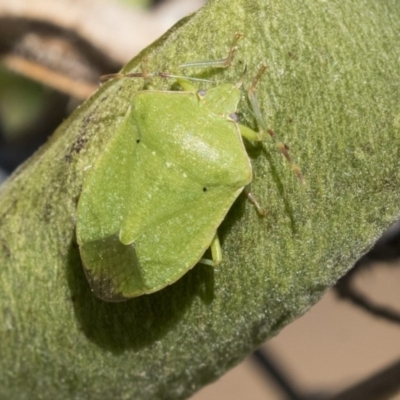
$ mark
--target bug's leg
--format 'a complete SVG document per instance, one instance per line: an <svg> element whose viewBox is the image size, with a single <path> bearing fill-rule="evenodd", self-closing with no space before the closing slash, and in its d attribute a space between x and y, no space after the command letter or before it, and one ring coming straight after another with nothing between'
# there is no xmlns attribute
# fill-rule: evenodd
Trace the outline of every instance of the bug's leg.
<svg viewBox="0 0 400 400"><path fill-rule="evenodd" d="M204 67L225 68L229 67L232 61L237 50L237 42L244 36L240 33L236 33L232 43L227 57L223 59L217 60L211 60L197 61L186 63L180 65L181 68L192 67ZM192 81L208 81L204 79L191 78L187 77L177 77L178 82L184 91L197 92L200 98L202 95L201 91L198 91L196 87L189 82Z"/></svg>
<svg viewBox="0 0 400 400"><path fill-rule="evenodd" d="M305 183L303 176L299 168L293 161L289 153L289 147L278 139L275 134L273 130L267 128L264 120L261 114L259 103L258 99L256 95L256 86L260 78L267 68L263 63L260 67L258 72L254 78L250 87L248 90L248 97L251 104L254 115L259 130L258 137L259 135L259 140L263 140L267 133L274 141L283 155L290 165L292 169L298 178L302 183ZM247 138L246 133L244 134L242 133L242 129L240 129L243 136Z"/></svg>
<svg viewBox="0 0 400 400"><path fill-rule="evenodd" d="M252 129L240 124L237 124L237 126L242 137L243 137L251 141L258 142L260 142L264 140L264 136L258 132L257 132L253 130Z"/></svg>
<svg viewBox="0 0 400 400"><path fill-rule="evenodd" d="M217 60L207 60L190 62L179 65L184 68L189 67L208 67L221 68L225 68L229 67L232 61L237 50L237 42L244 36L240 33L236 33L232 43L227 57L223 59Z"/></svg>
<svg viewBox="0 0 400 400"><path fill-rule="evenodd" d="M212 266L214 267L217 266L221 263L222 259L222 251L219 240L217 232L216 232L214 237L210 245L212 260L211 260L204 258L199 259L199 263Z"/></svg>
<svg viewBox="0 0 400 400"><path fill-rule="evenodd" d="M255 196L250 190L250 185L247 185L244 191L246 195L249 200L253 205L256 209L260 217L265 217L267 214L266 210L262 207L258 200Z"/></svg>
<svg viewBox="0 0 400 400"><path fill-rule="evenodd" d="M212 241L210 246L211 250L212 257L214 265L215 266L219 265L222 261L222 251L218 235L217 231Z"/></svg>
<svg viewBox="0 0 400 400"><path fill-rule="evenodd" d="M198 87L197 87L191 83L189 79L185 78L177 78L177 82L181 87L184 91L196 93L198 91Z"/></svg>

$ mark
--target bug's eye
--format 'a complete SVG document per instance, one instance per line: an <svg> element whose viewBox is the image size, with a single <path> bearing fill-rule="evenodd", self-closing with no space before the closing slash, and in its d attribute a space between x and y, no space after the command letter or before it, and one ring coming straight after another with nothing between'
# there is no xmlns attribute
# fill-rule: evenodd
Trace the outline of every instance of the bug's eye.
<svg viewBox="0 0 400 400"><path fill-rule="evenodd" d="M203 187L203 192L207 192L207 187Z"/></svg>
<svg viewBox="0 0 400 400"><path fill-rule="evenodd" d="M137 138L136 143L140 143L140 139L138 139Z"/></svg>
<svg viewBox="0 0 400 400"><path fill-rule="evenodd" d="M228 119L229 119L234 122L237 123L239 123L239 117L237 113L231 113L230 115L229 113Z"/></svg>
<svg viewBox="0 0 400 400"><path fill-rule="evenodd" d="M197 92L197 96L201 99L202 99L206 96L207 92L205 89L199 89Z"/></svg>

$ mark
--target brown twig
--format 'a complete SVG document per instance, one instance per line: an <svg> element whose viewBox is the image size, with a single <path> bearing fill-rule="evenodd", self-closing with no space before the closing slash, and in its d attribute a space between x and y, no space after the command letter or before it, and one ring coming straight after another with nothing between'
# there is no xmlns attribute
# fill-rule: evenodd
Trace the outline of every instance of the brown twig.
<svg viewBox="0 0 400 400"><path fill-rule="evenodd" d="M175 12L177 0L169 2L169 13L165 12L165 5L152 12L131 8L109 0L83 0L78 2L73 0L38 0L34 2L27 0L0 0L0 61L8 68L78 98L85 99L96 89L101 75L116 71L143 48L163 33L170 25L190 11L199 6L204 1L186 2L186 8L180 0L180 13Z"/></svg>

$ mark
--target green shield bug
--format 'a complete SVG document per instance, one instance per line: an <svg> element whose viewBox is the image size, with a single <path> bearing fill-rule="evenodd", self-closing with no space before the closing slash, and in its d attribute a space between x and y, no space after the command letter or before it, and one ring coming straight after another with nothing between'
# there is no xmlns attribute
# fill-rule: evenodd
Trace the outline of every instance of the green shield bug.
<svg viewBox="0 0 400 400"><path fill-rule="evenodd" d="M199 262L217 266L222 259L217 230L236 198L252 180L252 167L241 137L254 141L261 141L268 132L273 137L273 132L265 129L255 93L255 85L266 67L262 65L248 92L258 126L259 132L239 124L235 113L241 96L240 83L219 85L207 91L196 89L186 77L176 77L184 91L143 90L133 94L131 103L117 131L95 163L84 182L77 209L77 238L82 262L92 290L97 297L107 301L120 301L157 291L175 282ZM227 58L218 61L189 63L182 66L229 66L234 55L239 34L235 38ZM125 75L110 75L105 78L130 77L175 76L159 73L134 73ZM291 161L286 146L276 143L301 179L300 171ZM262 215L263 211L250 192L248 196ZM212 260L202 258L207 248L211 248Z"/></svg>

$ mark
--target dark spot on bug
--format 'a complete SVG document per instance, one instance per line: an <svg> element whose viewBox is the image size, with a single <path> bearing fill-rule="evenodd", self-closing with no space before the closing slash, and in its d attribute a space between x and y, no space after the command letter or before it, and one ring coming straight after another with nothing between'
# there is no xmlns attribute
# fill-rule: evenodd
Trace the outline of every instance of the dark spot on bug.
<svg viewBox="0 0 400 400"><path fill-rule="evenodd" d="M142 140L138 139L137 138L136 143L140 143L140 141Z"/></svg>
<svg viewBox="0 0 400 400"><path fill-rule="evenodd" d="M207 187L203 187L203 192L207 192Z"/></svg>

